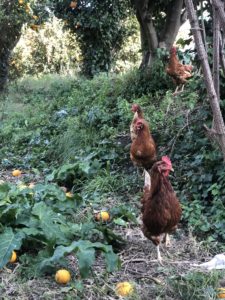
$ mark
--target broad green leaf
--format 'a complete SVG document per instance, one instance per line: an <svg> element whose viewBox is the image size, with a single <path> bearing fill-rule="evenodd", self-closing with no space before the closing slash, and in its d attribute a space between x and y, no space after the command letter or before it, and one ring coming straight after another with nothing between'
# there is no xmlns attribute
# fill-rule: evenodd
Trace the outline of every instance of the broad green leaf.
<svg viewBox="0 0 225 300"><path fill-rule="evenodd" d="M120 268L121 264L119 257L113 252L113 250L106 252L105 255L106 262L107 266L107 270L108 272L112 272Z"/></svg>
<svg viewBox="0 0 225 300"><path fill-rule="evenodd" d="M1 269L6 265L10 258L13 250L15 250L20 249L22 242L22 241L25 237L25 234L21 232L19 232L15 234L12 229L13 228L9 227L5 229L5 230L0 236L0 269Z"/></svg>
<svg viewBox="0 0 225 300"><path fill-rule="evenodd" d="M91 267L94 262L95 256L95 250L97 249L103 252L104 257L105 255L107 266L107 270L111 272L119 267L119 259L117 255L113 251L111 246L103 244L99 242L93 243L89 241L83 240L75 241L70 245L66 247L62 246L58 246L55 251L52 257L48 259L43 260L40 265L40 269L44 269L48 266L52 266L54 264L59 263L62 258L66 255L73 252L77 253L77 256L79 264L80 271L82 277L87 277L89 273Z"/></svg>
<svg viewBox="0 0 225 300"><path fill-rule="evenodd" d="M93 264L95 260L95 250L94 248L90 248L85 250L81 248L77 253L78 262L79 266L79 268L82 278L86 278L88 276L90 269Z"/></svg>
<svg viewBox="0 0 225 300"><path fill-rule="evenodd" d="M4 183L0 185L0 199L3 200L7 195L10 190L10 187L8 183Z"/></svg>
<svg viewBox="0 0 225 300"><path fill-rule="evenodd" d="M40 202L35 204L32 210L32 214L38 217L39 223L38 222L38 227L42 229L43 232L46 237L50 242L54 240L57 241L57 244L64 243L62 244L68 243L68 241L63 234L60 228L60 224L65 222L63 215L57 214L49 207L43 202Z"/></svg>
<svg viewBox="0 0 225 300"><path fill-rule="evenodd" d="M126 226L127 224L127 222L120 218L115 218L117 219L113 219L113 222L118 225L122 226Z"/></svg>

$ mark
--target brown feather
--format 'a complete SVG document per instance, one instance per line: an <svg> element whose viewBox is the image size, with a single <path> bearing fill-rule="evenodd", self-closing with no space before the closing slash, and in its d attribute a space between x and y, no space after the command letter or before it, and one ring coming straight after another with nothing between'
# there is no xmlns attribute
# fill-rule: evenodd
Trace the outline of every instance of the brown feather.
<svg viewBox="0 0 225 300"><path fill-rule="evenodd" d="M161 165L164 163L160 161L154 164L151 170L151 185L150 192L148 189L144 189L144 193L143 197L141 201L142 205L142 214L143 225L142 230L145 236L149 239L157 246L160 242L160 235L164 233L169 233L174 230L175 230L177 225L180 220L182 211L179 201L176 196L173 189L171 184L167 176L161 172Z"/></svg>
<svg viewBox="0 0 225 300"><path fill-rule="evenodd" d="M138 121L142 122L143 126L142 129L134 128L134 133L136 134L136 138L133 141L131 145L130 152L130 157L134 164L141 167L144 167L146 170L151 168L151 167L156 160L157 159L156 150L156 146L154 141L150 132L149 126L147 121L143 119L138 119Z"/></svg>

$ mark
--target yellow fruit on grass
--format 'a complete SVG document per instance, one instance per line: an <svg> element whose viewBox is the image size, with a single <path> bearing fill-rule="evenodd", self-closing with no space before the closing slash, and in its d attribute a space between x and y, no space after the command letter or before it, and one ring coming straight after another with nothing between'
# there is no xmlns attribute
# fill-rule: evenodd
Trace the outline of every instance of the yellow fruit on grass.
<svg viewBox="0 0 225 300"><path fill-rule="evenodd" d="M77 1L71 1L70 6L73 10L74 9L77 7Z"/></svg>
<svg viewBox="0 0 225 300"><path fill-rule="evenodd" d="M74 195L70 192L67 192L66 195L66 197L72 198L73 196Z"/></svg>
<svg viewBox="0 0 225 300"><path fill-rule="evenodd" d="M23 173L19 170L17 169L12 172L12 176L15 176L16 177L21 175Z"/></svg>
<svg viewBox="0 0 225 300"><path fill-rule="evenodd" d="M71 277L70 272L65 269L61 269L57 271L55 275L55 279L57 283L65 284L69 282L71 279Z"/></svg>
<svg viewBox="0 0 225 300"><path fill-rule="evenodd" d="M218 291L217 298L221 299L225 299L225 288L218 288Z"/></svg>
<svg viewBox="0 0 225 300"><path fill-rule="evenodd" d="M13 251L10 259L10 263L14 263L16 261L17 257L17 255L15 251Z"/></svg>
<svg viewBox="0 0 225 300"><path fill-rule="evenodd" d="M121 282L117 284L116 287L116 293L120 296L128 296L132 294L134 290L133 285L128 282Z"/></svg>
<svg viewBox="0 0 225 300"><path fill-rule="evenodd" d="M35 187L35 183L33 182L32 182L27 186L31 189L33 189Z"/></svg>
<svg viewBox="0 0 225 300"><path fill-rule="evenodd" d="M21 6L24 2L24 0L18 0L18 1Z"/></svg>
<svg viewBox="0 0 225 300"><path fill-rule="evenodd" d="M21 190L26 189L28 187L24 184L20 184L18 187L20 191Z"/></svg>
<svg viewBox="0 0 225 300"><path fill-rule="evenodd" d="M100 220L105 222L108 221L109 221L110 217L109 213L106 211L102 211L98 213L97 212L96 219L97 221L101 221Z"/></svg>

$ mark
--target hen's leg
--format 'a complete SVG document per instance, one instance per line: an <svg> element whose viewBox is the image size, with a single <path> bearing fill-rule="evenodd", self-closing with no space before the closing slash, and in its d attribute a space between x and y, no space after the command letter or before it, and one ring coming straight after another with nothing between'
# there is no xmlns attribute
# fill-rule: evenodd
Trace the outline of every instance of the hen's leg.
<svg viewBox="0 0 225 300"><path fill-rule="evenodd" d="M151 179L150 175L147 170L144 169L144 187L147 187L150 191L151 183Z"/></svg>
<svg viewBox="0 0 225 300"><path fill-rule="evenodd" d="M165 246L167 247L171 247L171 242L170 237L168 233L166 233L165 236Z"/></svg>
<svg viewBox="0 0 225 300"><path fill-rule="evenodd" d="M163 265L162 260L161 253L160 252L159 245L156 246L157 250L157 259L160 264Z"/></svg>
<svg viewBox="0 0 225 300"><path fill-rule="evenodd" d="M175 96L180 93L179 89L179 85L177 85L177 86L174 93L173 92L173 96Z"/></svg>

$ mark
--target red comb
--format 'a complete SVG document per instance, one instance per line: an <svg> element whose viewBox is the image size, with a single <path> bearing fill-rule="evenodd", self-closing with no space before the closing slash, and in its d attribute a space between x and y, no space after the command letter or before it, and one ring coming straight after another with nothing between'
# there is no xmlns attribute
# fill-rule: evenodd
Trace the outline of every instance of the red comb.
<svg viewBox="0 0 225 300"><path fill-rule="evenodd" d="M172 166L172 164L170 158L167 156L162 156L161 160L167 164Z"/></svg>
<svg viewBox="0 0 225 300"><path fill-rule="evenodd" d="M137 104L133 104L132 106L132 110L136 111L138 109L139 105Z"/></svg>

